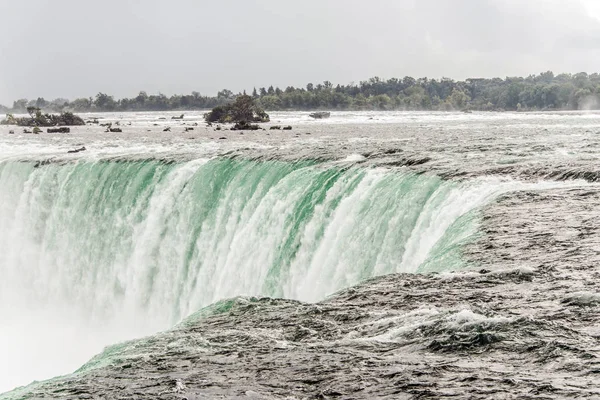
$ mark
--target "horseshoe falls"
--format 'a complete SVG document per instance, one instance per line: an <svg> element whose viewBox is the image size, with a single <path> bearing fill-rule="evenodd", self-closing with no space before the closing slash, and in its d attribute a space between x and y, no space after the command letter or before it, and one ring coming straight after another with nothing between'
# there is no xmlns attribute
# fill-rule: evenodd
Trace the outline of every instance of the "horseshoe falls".
<svg viewBox="0 0 600 400"><path fill-rule="evenodd" d="M155 161L97 161L81 159L73 162L48 164L20 161L0 162L0 307L0 358L5 361L0 379L0 391L74 370L107 345L167 329L192 313L219 300L243 295L279 297L313 302L372 277L392 273L414 273L458 269L464 264L459 253L462 245L477 233L477 209L499 194L510 189L516 184L486 177L458 183L404 169L363 168L344 162L245 161L238 159L216 158L174 163Z"/></svg>

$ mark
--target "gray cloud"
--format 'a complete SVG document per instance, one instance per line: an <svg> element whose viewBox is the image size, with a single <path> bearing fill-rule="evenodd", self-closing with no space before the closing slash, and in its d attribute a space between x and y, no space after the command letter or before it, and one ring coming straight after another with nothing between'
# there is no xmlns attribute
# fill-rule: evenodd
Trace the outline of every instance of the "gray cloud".
<svg viewBox="0 0 600 400"><path fill-rule="evenodd" d="M560 72L595 71L600 63L600 21L589 14L584 2L594 0L372 0L306 0L302 2L284 2L280 0L224 0L220 1L180 0L109 0L101 1L63 0L7 0L0 3L0 15L4 16L0 29L0 101L7 104L15 98L42 96L47 98L91 96L100 91L119 96L132 96L141 90L169 94L196 91L210 95L225 87L235 91L273 84L283 86L330 80L336 83L346 83L374 76L410 76L452 77L524 75L550 69Z"/></svg>

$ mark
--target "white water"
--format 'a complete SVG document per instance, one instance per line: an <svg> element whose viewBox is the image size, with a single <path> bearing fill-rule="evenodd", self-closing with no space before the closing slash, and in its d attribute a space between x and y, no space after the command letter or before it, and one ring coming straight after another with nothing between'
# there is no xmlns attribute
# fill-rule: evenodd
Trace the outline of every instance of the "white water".
<svg viewBox="0 0 600 400"><path fill-rule="evenodd" d="M558 183L528 184L497 179L478 179L463 183L445 182L436 177L381 169L341 169L337 163L319 166L273 162L254 162L201 159L170 166L154 162L80 162L34 168L32 163L0 162L0 299L0 391L72 371L109 344L163 330L202 307L224 298L242 295L266 295L315 301L369 277L396 272L442 271L461 267L460 246L477 232L477 214L472 212L502 193L512 190L554 188Z"/></svg>

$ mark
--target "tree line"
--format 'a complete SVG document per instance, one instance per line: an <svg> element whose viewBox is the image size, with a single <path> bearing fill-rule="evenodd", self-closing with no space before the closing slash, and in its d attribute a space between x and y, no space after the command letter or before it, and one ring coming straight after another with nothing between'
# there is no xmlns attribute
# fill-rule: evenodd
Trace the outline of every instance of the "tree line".
<svg viewBox="0 0 600 400"><path fill-rule="evenodd" d="M555 74L550 71L526 77L515 77L484 79L467 79L459 82L448 78L436 79L422 78L416 79L411 77L384 79L374 77L356 84L334 85L328 81L316 85L311 83L301 88L290 86L283 89L276 87L253 89L251 95L260 107L270 111L285 110L455 110L510 111L600 109L600 77L599 73ZM216 96L205 96L196 91L186 95L167 96L163 94L149 95L143 91L133 98L116 99L110 95L99 92L95 97L81 98L70 101L66 99L57 99L50 101L40 98L33 100L21 99L13 102L12 107L0 106L0 112L23 113L29 107L36 107L48 112L143 111L195 110L209 109L230 103L240 94L226 89L218 92Z"/></svg>

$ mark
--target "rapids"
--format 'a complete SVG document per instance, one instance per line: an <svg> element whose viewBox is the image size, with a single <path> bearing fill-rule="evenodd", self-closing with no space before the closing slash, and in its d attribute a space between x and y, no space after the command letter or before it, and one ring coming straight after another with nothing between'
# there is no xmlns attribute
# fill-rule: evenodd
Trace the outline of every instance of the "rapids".
<svg viewBox="0 0 600 400"><path fill-rule="evenodd" d="M391 274L427 274L455 271L478 264L463 256L464 248L481 237L482 211L508 193L596 186L570 178L596 178L583 159L574 155L560 131L560 122L575 121L574 116L517 116L512 120L478 115L382 113L371 122L367 114L350 114L321 123L304 122L284 113L279 120L300 123L298 133L285 139L260 132L251 138L226 134L198 128L199 133L165 136L152 131L155 114L105 117L132 122L132 135L105 136L88 126L75 135L5 136L0 139L0 351L0 392L38 380L72 372L109 345L166 331L199 310L228 298L272 297L314 303L371 278ZM539 156L533 150L545 140L538 132L522 139L522 150L506 149L498 133L481 134L480 124L494 122L511 133L516 123L526 132L542 118L551 131ZM575 126L578 141L595 142L596 119L586 116L585 124ZM464 130L475 142L462 142L463 152L453 141ZM440 147L434 139L438 126L449 130ZM71 156L66 150L85 143L89 151ZM396 124L404 125L408 133L395 134ZM191 116L184 123L199 121L199 116ZM553 168L539 167L546 159Z"/></svg>

